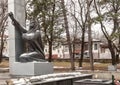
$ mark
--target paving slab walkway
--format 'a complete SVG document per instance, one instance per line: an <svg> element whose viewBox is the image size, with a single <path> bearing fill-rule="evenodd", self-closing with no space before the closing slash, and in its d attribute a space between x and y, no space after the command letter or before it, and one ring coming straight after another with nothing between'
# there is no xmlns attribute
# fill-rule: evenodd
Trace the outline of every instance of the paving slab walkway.
<svg viewBox="0 0 120 85"><path fill-rule="evenodd" d="M0 73L0 85L6 85L6 80L10 79L9 73L7 72L5 73Z"/></svg>
<svg viewBox="0 0 120 85"><path fill-rule="evenodd" d="M9 68L0 68L0 85L6 85L6 80L10 79L11 78L9 72Z"/></svg>

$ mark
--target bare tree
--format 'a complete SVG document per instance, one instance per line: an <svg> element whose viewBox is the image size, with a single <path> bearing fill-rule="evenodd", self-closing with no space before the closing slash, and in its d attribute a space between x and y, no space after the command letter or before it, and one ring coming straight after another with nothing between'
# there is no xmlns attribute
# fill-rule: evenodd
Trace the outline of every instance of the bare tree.
<svg viewBox="0 0 120 85"><path fill-rule="evenodd" d="M93 1L94 0L87 0L87 4L88 14L88 42L89 40L88 44L89 54L90 60L91 70L94 70L94 63L93 59L92 46L91 48L92 44L92 39L91 35L92 37L91 31L91 27L92 23L91 19L92 20L90 16L90 7Z"/></svg>
<svg viewBox="0 0 120 85"><path fill-rule="evenodd" d="M71 43L69 31L68 23L67 18L65 5L64 0L61 0L61 5L63 13L64 19L64 23L66 31L66 35L69 48L69 53L71 61L71 70L75 70L74 60L73 56Z"/></svg>
<svg viewBox="0 0 120 85"><path fill-rule="evenodd" d="M76 2L72 0L71 1L73 5L74 8L76 4L77 3L78 3L78 6L75 7L80 8L74 12L76 13L71 13L71 14L77 22L81 30L81 56L79 62L79 67L82 67L82 63L84 55L84 50L85 42L84 44L85 40L85 35L87 28L89 29L90 28L91 30L91 27L90 27L92 23L91 24L90 17L90 7L93 0L88 0L90 1L86 0L88 1L82 0L76 0L77 2ZM91 43L90 46L89 44L90 48L92 48L91 45L92 47ZM89 32L90 33L90 29ZM92 35L88 35L90 36ZM79 16L76 16L77 15ZM92 60L91 61L92 63Z"/></svg>
<svg viewBox="0 0 120 85"><path fill-rule="evenodd" d="M7 0L1 0L0 3L0 32L1 40L0 53L0 62L2 61L2 57L3 55L2 56L4 44L4 34L6 27L7 13L6 15L7 11Z"/></svg>
<svg viewBox="0 0 120 85"><path fill-rule="evenodd" d="M112 62L113 63L111 64L116 66L118 58L120 54L120 33L119 35L120 31L119 23L120 17L120 0L94 0L94 6L96 10L96 12L98 16L96 19L100 24L101 25L101 29L104 35L107 40L108 44L108 47L111 53ZM111 27L112 31L110 34L107 29L107 24L111 25L108 27ZM117 43L114 42L118 41L117 42ZM106 22L108 23L105 23Z"/></svg>
<svg viewBox="0 0 120 85"><path fill-rule="evenodd" d="M70 17L68 17L72 19L71 23L70 21L69 24L69 25L72 31L71 35L72 45L73 57L75 60L76 50L79 49L81 48L78 48L76 44L79 44L80 46L80 43L77 43L76 39L77 40L80 38L81 30L79 27L78 23L76 19L73 17L77 17L76 12L77 11L76 6L74 2L74 1L71 0L72 4L71 2L69 9L68 7L69 10L66 11L69 11Z"/></svg>

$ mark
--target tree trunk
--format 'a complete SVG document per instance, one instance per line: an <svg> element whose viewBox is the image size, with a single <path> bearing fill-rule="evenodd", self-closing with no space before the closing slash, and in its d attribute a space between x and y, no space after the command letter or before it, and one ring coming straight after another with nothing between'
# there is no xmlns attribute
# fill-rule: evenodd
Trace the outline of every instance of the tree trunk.
<svg viewBox="0 0 120 85"><path fill-rule="evenodd" d="M3 52L4 42L4 36L3 38L4 34L4 28L3 31L1 33L2 37L1 35L1 40L0 53L0 64L2 61Z"/></svg>
<svg viewBox="0 0 120 85"><path fill-rule="evenodd" d="M111 54L112 60L112 65L116 65L117 64L116 59L115 51L113 46L111 40L108 40L108 46Z"/></svg>
<svg viewBox="0 0 120 85"><path fill-rule="evenodd" d="M85 43L84 42L85 32L85 28L82 28L82 36L81 49L81 56L79 62L79 67L82 67L82 65L84 54L84 49Z"/></svg>
<svg viewBox="0 0 120 85"><path fill-rule="evenodd" d="M88 47L90 60L91 70L94 71L94 62L92 50L92 43L91 30L91 25L89 25L88 28L88 39L89 43L88 41Z"/></svg>
<svg viewBox="0 0 120 85"><path fill-rule="evenodd" d="M76 50L75 45L75 38L74 38L72 47L73 49L73 57L75 60L75 48Z"/></svg>
<svg viewBox="0 0 120 85"><path fill-rule="evenodd" d="M48 61L51 62L52 60L52 42L49 42L49 54Z"/></svg>
<svg viewBox="0 0 120 85"><path fill-rule="evenodd" d="M66 11L64 3L64 0L61 0L62 11L63 13L65 26L66 31L66 35L69 49L69 53L71 61L71 70L75 70L74 60L73 56L71 43L69 31L68 23L67 18Z"/></svg>
<svg viewBox="0 0 120 85"><path fill-rule="evenodd" d="M90 64L91 65L91 70L94 71L94 61L93 61L93 53L92 53L92 37L91 37L93 35L91 34L91 24L93 24L91 23L91 17L90 17L90 1L89 0L87 0L87 9L88 9L88 50L89 50ZM93 1L91 0L91 1Z"/></svg>

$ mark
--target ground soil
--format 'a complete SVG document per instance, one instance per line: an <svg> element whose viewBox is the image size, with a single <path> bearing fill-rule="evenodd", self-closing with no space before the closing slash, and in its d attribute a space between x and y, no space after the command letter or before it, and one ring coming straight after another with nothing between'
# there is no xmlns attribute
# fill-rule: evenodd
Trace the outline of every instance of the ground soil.
<svg viewBox="0 0 120 85"><path fill-rule="evenodd" d="M71 66L70 62L65 62L61 61L63 62L52 62L54 66L55 68L56 66L55 71L66 71L70 70L70 66ZM111 65L111 63L103 63L95 62L94 65L94 70L102 70L100 71L104 70L102 71L107 71L109 65ZM91 67L89 62L83 62L83 67L81 68L79 68L78 62L75 62L75 65L76 69L85 70L91 70ZM9 61L7 60L2 60L4 61L0 63L0 68L9 68ZM120 69L120 64L118 64L117 67L117 69Z"/></svg>

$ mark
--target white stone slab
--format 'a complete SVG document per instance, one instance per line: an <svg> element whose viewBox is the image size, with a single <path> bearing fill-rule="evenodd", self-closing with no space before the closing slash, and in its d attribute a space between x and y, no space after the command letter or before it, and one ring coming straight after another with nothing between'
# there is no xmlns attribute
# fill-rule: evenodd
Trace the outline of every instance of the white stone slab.
<svg viewBox="0 0 120 85"><path fill-rule="evenodd" d="M51 63L47 62L29 62L25 63L15 62L12 64L12 70L11 75L18 76L31 76L40 75L53 73L53 65Z"/></svg>

